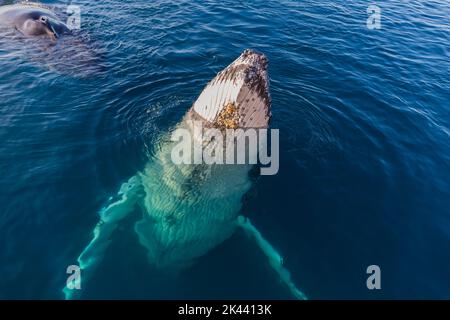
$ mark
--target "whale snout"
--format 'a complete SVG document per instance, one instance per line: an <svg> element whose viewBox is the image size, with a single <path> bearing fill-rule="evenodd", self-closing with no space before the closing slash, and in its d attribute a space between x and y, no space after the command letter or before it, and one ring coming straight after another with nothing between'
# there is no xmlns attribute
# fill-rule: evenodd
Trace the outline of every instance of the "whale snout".
<svg viewBox="0 0 450 320"><path fill-rule="evenodd" d="M253 67L262 69L267 70L268 65L268 61L267 57L263 54L255 51L251 49L247 49L234 61L237 63L246 64Z"/></svg>
<svg viewBox="0 0 450 320"><path fill-rule="evenodd" d="M208 83L192 107L192 113L211 126L219 128L231 129L242 128L263 128L267 127L271 116L270 110L271 106L271 101L269 92L268 67L268 60L266 56L251 49L246 49L240 56Z"/></svg>

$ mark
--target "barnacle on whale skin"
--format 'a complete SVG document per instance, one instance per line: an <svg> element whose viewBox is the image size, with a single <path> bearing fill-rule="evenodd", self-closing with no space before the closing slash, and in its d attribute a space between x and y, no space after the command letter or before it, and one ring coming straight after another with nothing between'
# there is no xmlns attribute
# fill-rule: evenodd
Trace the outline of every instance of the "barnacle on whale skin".
<svg viewBox="0 0 450 320"><path fill-rule="evenodd" d="M238 111L236 106L234 102L229 102L220 112L215 122L215 124L218 128L223 129L234 129L238 128L239 122L239 116Z"/></svg>

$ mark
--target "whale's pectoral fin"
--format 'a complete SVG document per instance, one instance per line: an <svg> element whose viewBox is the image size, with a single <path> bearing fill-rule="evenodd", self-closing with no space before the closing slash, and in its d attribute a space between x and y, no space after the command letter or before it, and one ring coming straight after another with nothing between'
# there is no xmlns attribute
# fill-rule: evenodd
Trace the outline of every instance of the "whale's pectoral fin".
<svg viewBox="0 0 450 320"><path fill-rule="evenodd" d="M82 278L84 282L90 271L103 256L110 243L110 238L112 234L117 227L118 223L130 213L134 211L136 203L141 199L144 194L144 190L142 186L140 176L135 175L122 185L117 195L117 200L105 207L100 212L100 219L93 231L93 238L80 255L77 260L82 272ZM65 287L63 291L65 295L66 299L71 299L75 292Z"/></svg>
<svg viewBox="0 0 450 320"><path fill-rule="evenodd" d="M281 281L287 286L294 297L301 300L306 300L307 298L305 294L299 290L293 282L291 278L290 272L283 266L283 259L273 246L267 241L251 222L247 217L239 216L237 220L237 225L243 229L245 233L255 240L256 243L266 256L268 259L270 265L273 269L279 276Z"/></svg>

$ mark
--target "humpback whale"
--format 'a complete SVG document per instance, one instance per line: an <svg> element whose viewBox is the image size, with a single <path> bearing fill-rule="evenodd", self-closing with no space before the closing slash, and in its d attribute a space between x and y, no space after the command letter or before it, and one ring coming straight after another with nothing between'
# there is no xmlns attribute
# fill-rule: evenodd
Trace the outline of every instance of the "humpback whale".
<svg viewBox="0 0 450 320"><path fill-rule="evenodd" d="M171 157L175 142L166 137L145 167L121 186L115 201L100 210L100 220L93 232L93 238L77 259L84 279L102 258L107 247L113 232L124 218L137 207L143 212L140 220L135 223L134 229L141 245L147 250L149 264L161 269L182 268L191 264L195 258L202 256L228 238L239 228L250 236L267 257L270 265L291 292L295 298L305 299L304 294L293 284L289 272L283 267L283 260L279 254L252 224L249 219L239 215L244 194L251 188L252 184L249 173L254 165L248 164L224 165L210 164L174 164ZM205 127L223 130L234 128L267 128L271 115L271 99L269 91L268 60L264 54L247 49L234 61L209 82L175 129L183 129L193 133L193 139L201 139L192 124L198 121ZM64 287L63 291L67 299L74 297L74 292ZM202 143L212 143L203 139Z"/></svg>
<svg viewBox="0 0 450 320"><path fill-rule="evenodd" d="M50 69L65 75L70 75L81 78L94 76L103 73L103 60L98 47L89 41L88 35L82 30L71 30L59 16L64 16L57 7L49 7L42 4L31 2L22 3L4 5L0 6L0 47L6 48L10 51L23 53L28 60L38 62Z"/></svg>
<svg viewBox="0 0 450 320"><path fill-rule="evenodd" d="M25 3L21 4L0 6L0 24L4 26L8 26L17 30L24 36L32 37L41 36L48 37L55 40L61 36L61 35L70 33L69 28L50 10L42 6L35 3Z"/></svg>

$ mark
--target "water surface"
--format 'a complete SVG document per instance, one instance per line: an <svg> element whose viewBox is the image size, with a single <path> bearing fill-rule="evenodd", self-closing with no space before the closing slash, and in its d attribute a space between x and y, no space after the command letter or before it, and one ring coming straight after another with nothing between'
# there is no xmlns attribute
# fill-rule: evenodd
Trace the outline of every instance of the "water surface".
<svg viewBox="0 0 450 320"><path fill-rule="evenodd" d="M100 210L123 183L152 159L157 138L180 120L209 80L248 47L264 52L269 57L273 110L272 127L280 129L281 159L279 175L260 178L242 210L284 257L285 266L292 272L294 282L311 298L450 298L450 138L449 27L450 7L447 1L422 1L378 2L382 10L381 30L367 30L367 1L215 1L153 1L81 0L75 3L82 6L82 30L101 51L102 69L96 76L82 77L53 68L41 59L35 59L20 42L0 41L0 287L0 298L63 298L61 289L66 279L66 266L73 264L89 240ZM156 274L147 264L145 252L132 228L142 214L138 210L121 224L94 278L83 284L83 298L292 298L253 243L240 232L177 276ZM366 287L366 267L375 263L382 269L382 291L369 291ZM45 2L52 5L68 5L63 1Z"/></svg>

